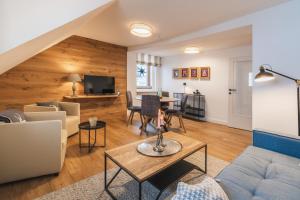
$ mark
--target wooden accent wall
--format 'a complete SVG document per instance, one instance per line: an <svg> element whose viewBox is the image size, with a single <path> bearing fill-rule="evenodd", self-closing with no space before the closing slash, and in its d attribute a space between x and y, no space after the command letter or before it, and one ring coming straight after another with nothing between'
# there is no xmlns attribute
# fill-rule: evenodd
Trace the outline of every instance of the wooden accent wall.
<svg viewBox="0 0 300 200"><path fill-rule="evenodd" d="M119 98L109 98L89 100L78 100L81 104L81 121L87 120L91 116L97 116L102 119L119 118L126 119L126 96L125 98L127 79L127 48L120 46L94 40L77 36L73 36L42 52L1 75L0 76L0 84L1 88L0 95L0 110L11 108L23 109L24 105L38 102L51 101L55 100L59 101L63 101L63 96L72 94L71 84L67 80L69 73L79 73L83 77L84 74L108 76L115 76L116 90L120 90L121 94ZM83 87L82 83L77 83L78 94L83 94Z"/></svg>

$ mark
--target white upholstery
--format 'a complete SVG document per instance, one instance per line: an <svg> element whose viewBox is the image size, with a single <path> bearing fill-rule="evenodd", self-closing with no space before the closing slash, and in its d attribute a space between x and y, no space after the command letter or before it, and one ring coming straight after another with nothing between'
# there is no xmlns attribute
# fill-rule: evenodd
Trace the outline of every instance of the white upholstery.
<svg viewBox="0 0 300 200"><path fill-rule="evenodd" d="M58 103L60 110L61 111L65 111L66 113L66 127L68 134L68 136L70 136L76 133L78 133L79 129L78 126L80 122L80 105L79 103L63 102L58 102ZM30 105L25 105L24 108L24 112L33 112L56 111L56 107L38 106L36 104L32 104Z"/></svg>
<svg viewBox="0 0 300 200"><path fill-rule="evenodd" d="M63 165L66 151L67 139L67 132L65 129L65 124L66 115L62 110L61 112L46 112L24 113L27 121L23 123L6 123L0 124L0 158L1 162L0 167L0 183L2 183L24 179L48 174L59 173Z"/></svg>

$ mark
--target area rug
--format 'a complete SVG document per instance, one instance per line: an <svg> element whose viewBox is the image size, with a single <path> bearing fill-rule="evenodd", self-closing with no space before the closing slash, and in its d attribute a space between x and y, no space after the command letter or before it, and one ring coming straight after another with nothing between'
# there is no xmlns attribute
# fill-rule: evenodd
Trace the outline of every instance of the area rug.
<svg viewBox="0 0 300 200"><path fill-rule="evenodd" d="M37 198L37 200L111 200L111 198L104 190L104 173L100 173L70 185L66 187L61 189L47 194L41 197ZM131 200L138 199L138 183L134 180L128 175L122 171L113 182L110 187L110 189L117 198L121 200ZM179 181L181 181L192 184L199 183L207 176L209 176L214 177L224 168L230 163L217 158L212 156L208 156L208 172L206 176L204 174L196 170L194 170L188 174ZM159 191L148 182L144 182L142 185L142 200L150 200L155 199ZM201 152L197 152L186 159L194 164L199 166L204 167L204 154ZM169 199L175 194L176 188L177 183L175 183L165 190L159 199ZM118 168L116 168L109 171L108 174L109 179L114 175Z"/></svg>

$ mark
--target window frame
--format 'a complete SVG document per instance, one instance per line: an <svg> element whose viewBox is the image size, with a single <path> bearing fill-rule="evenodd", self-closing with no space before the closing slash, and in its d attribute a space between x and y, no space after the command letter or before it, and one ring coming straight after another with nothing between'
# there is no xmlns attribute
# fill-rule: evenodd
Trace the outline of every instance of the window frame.
<svg viewBox="0 0 300 200"><path fill-rule="evenodd" d="M145 65L147 68L147 86L138 86L137 83L137 78L136 76L136 81L135 79L136 83L137 89L152 89L153 87L151 83L152 83L151 78L153 71L152 66L148 64L136 64L136 70L137 70L138 65Z"/></svg>

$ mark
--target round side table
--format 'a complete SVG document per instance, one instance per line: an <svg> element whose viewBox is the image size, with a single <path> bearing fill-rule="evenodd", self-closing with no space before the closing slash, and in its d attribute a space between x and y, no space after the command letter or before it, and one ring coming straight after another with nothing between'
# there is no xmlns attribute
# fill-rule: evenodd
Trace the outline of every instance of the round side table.
<svg viewBox="0 0 300 200"><path fill-rule="evenodd" d="M80 149L83 148L88 148L88 151L91 152L91 150L95 147L105 147L106 145L106 122L102 121L97 121L97 125L93 127L90 126L89 122L84 122L79 124L79 145ZM96 145L97 133L97 129L101 129L102 127L104 130L104 145L98 146ZM81 131L83 130L87 130L88 132L88 143L86 144L82 144L81 139ZM94 141L91 145L91 134L92 130L94 133Z"/></svg>

